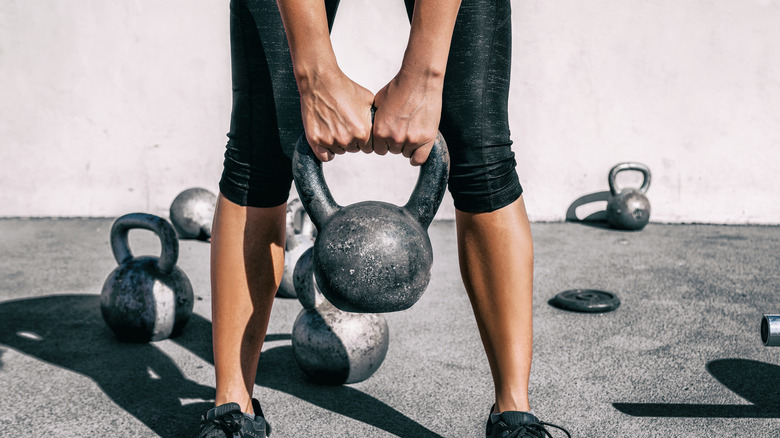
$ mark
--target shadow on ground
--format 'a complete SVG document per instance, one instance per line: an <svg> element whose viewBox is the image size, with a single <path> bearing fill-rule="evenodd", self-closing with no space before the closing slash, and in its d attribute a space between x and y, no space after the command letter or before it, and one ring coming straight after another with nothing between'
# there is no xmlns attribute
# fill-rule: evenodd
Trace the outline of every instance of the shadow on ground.
<svg viewBox="0 0 780 438"><path fill-rule="evenodd" d="M595 228L608 229L612 229L611 225L607 222L606 209L600 209L593 212L584 218L580 218L577 214L577 209L582 206L599 202L606 203L611 196L611 192L607 191L603 191L582 196L574 201L567 210L566 215L566 221L577 223Z"/></svg>
<svg viewBox="0 0 780 438"><path fill-rule="evenodd" d="M753 405L674 404L656 403L612 403L616 409L626 414L639 417L692 417L715 418L780 418L780 366L746 359L721 359L712 361L707 364L707 369L712 376L726 387Z"/></svg>
<svg viewBox="0 0 780 438"><path fill-rule="evenodd" d="M170 357L151 344L135 344L119 343L104 323L100 314L98 295L54 295L0 303L0 343L33 357L89 377L119 406L145 424L161 437L181 437L184 430L196 433L198 417L211 406L211 402L182 403L182 399L213 400L214 389L187 379ZM439 436L376 398L348 386L325 387L308 382L294 361L290 346L268 349L262 354L257 384L290 394L320 407L365 423L399 436L432 437ZM181 335L173 340L212 365L211 322L194 314ZM291 339L289 334L271 334L266 337L266 341Z"/></svg>

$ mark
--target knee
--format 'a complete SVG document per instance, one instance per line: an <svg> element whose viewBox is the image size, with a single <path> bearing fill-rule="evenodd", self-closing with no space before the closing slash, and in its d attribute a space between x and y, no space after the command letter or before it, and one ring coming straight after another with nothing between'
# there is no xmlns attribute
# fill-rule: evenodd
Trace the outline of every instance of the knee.
<svg viewBox="0 0 780 438"><path fill-rule="evenodd" d="M449 190L452 195L456 209L466 212L473 213L492 212L508 205L517 200L522 195L523 190L516 172L516 161L510 145L501 145L467 149L464 157L453 157L449 179Z"/></svg>

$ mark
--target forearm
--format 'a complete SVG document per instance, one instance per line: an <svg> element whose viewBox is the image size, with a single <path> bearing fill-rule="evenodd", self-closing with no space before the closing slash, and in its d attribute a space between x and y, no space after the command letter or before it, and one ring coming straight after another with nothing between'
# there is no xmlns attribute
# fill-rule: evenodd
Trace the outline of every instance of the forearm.
<svg viewBox="0 0 780 438"><path fill-rule="evenodd" d="M420 75L430 78L443 80L453 31L461 0L417 0L414 7L409 40L401 68L402 72Z"/></svg>
<svg viewBox="0 0 780 438"><path fill-rule="evenodd" d="M295 77L299 84L314 75L338 69L337 63L330 39L324 0L277 0L277 2L285 29L290 49Z"/></svg>
<svg viewBox="0 0 780 438"><path fill-rule="evenodd" d="M294 73L300 95L302 121L308 142L317 157L322 161L329 161L336 154L342 154L346 152L371 151L371 106L374 99L373 93L352 81L339 68L331 45L325 0L277 0L290 49Z"/></svg>

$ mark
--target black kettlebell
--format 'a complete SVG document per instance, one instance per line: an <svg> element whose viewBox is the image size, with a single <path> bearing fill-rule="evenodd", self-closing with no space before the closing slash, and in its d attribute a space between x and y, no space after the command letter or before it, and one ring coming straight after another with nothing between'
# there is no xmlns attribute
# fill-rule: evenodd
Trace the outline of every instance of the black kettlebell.
<svg viewBox="0 0 780 438"><path fill-rule="evenodd" d="M608 179L611 195L608 201L606 213L608 222L615 228L626 230L641 230L648 223L651 211L650 204L645 194L650 186L651 176L649 168L643 164L632 162L625 162L617 165L611 169ZM643 183L639 189L628 188L618 191L616 185L616 176L620 171L635 170L641 172L644 176Z"/></svg>
<svg viewBox="0 0 780 438"><path fill-rule="evenodd" d="M119 340L131 342L145 342L161 340L179 333L191 316L194 300L192 286L185 273L176 266L178 255L178 240L174 228L164 219L154 215L142 213L132 213L118 218L111 228L111 245L114 256L119 265L107 278L101 292L100 305L103 318ZM147 229L153 231L161 240L161 254L159 258L150 256L134 257L128 246L128 234L131 229Z"/></svg>
<svg viewBox="0 0 780 438"><path fill-rule="evenodd" d="M406 205L402 207L379 201L366 201L343 207L336 203L325 181L321 162L314 156L304 134L298 139L293 159L293 173L300 199L318 231L314 246L314 275L320 291L336 307L345 311L369 313L393 312L409 308L421 297L430 280L433 257L431 245L427 230L443 198L449 171L449 157L445 141L439 133L426 162L421 167L417 183Z"/></svg>

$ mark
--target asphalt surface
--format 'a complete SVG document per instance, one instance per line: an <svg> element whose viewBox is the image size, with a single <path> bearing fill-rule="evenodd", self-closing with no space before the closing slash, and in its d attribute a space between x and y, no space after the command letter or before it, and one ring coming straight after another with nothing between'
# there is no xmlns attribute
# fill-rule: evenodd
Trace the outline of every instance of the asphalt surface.
<svg viewBox="0 0 780 438"><path fill-rule="evenodd" d="M780 312L780 227L649 224L642 232L623 232L577 223L533 223L535 241L534 356L530 393L534 410L542 420L567 427L574 437L780 437L780 348L763 347L759 333L761 314ZM196 297L194 315L180 337L149 344L119 344L100 316L98 300L103 281L116 266L109 248L110 219L3 219L0 228L0 437L74 436L161 437L189 436L197 430L198 416L209 407L214 397L208 263L209 243L182 240L178 265L190 277ZM295 299L276 299L255 388L276 437L481 437L492 400L492 383L472 313L457 270L454 222L434 222L430 231L436 257L430 289L411 310L386 315L390 331L390 349L380 370L363 383L334 387L309 383L293 359L289 334L301 306ZM575 313L554 308L547 302L560 292L578 287L616 292L622 303L616 311L600 314ZM135 254L159 254L159 244L149 231L133 231L129 236Z"/></svg>

